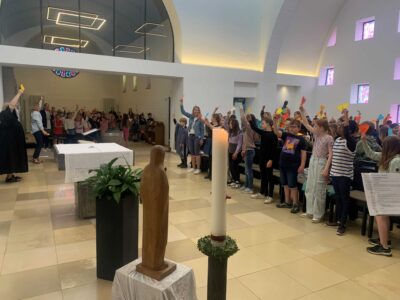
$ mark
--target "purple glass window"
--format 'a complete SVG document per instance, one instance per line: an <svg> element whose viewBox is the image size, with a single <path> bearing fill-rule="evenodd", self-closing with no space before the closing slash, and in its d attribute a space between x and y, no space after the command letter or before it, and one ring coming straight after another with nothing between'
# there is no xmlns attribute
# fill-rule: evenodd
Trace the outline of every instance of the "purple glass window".
<svg viewBox="0 0 400 300"><path fill-rule="evenodd" d="M333 85L334 81L334 68L328 68L326 72L326 77L325 84L326 86Z"/></svg>
<svg viewBox="0 0 400 300"><path fill-rule="evenodd" d="M363 23L363 29L362 38L363 40L370 39L374 37L375 25L375 20L371 20L373 21L370 21Z"/></svg>
<svg viewBox="0 0 400 300"><path fill-rule="evenodd" d="M370 85L368 84L364 84L362 85L358 85L357 103L360 104L367 104L369 100Z"/></svg>

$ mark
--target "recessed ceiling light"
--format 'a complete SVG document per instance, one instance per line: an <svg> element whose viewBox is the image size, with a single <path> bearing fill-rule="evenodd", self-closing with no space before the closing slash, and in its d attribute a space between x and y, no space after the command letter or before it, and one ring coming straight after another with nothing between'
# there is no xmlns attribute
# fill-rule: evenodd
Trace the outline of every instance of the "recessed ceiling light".
<svg viewBox="0 0 400 300"><path fill-rule="evenodd" d="M144 47L137 46L123 45L118 45L113 49L117 52L127 53L140 54L144 52L145 51ZM151 49L147 47L146 50L146 52L150 50Z"/></svg>
<svg viewBox="0 0 400 300"><path fill-rule="evenodd" d="M81 40L72 38L64 37L59 36L45 35L43 39L43 43L47 44L64 46L76 48L80 48L78 47L85 48L89 44L89 40Z"/></svg>
<svg viewBox="0 0 400 300"><path fill-rule="evenodd" d="M78 27L85 29L94 30L100 30L106 22L106 19L101 18L100 19L98 15L89 13L76 11L57 8L52 7L48 7L47 16L47 20L52 21L61 26Z"/></svg>
<svg viewBox="0 0 400 300"><path fill-rule="evenodd" d="M167 37L167 35L157 33L147 32L148 31L144 32L142 30L146 27L150 27L154 28L159 27L161 28L165 26L164 25L155 23L144 23L144 24L139 27L139 28L135 30L135 33L145 35L143 34L154 36L163 37Z"/></svg>

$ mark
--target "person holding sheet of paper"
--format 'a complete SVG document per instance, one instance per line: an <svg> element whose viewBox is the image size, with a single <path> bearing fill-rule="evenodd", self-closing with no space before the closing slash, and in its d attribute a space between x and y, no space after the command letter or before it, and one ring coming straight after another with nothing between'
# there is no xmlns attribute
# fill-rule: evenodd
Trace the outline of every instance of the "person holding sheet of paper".
<svg viewBox="0 0 400 300"><path fill-rule="evenodd" d="M394 136L388 137L383 141L382 152L374 152L370 147L366 136L364 133L361 140L364 150L367 156L371 159L379 162L379 172L392 173L400 173L400 137ZM391 245L389 238L390 216L375 216L378 228L379 238L369 239L369 243L373 246L366 248L368 252L375 255L392 256Z"/></svg>

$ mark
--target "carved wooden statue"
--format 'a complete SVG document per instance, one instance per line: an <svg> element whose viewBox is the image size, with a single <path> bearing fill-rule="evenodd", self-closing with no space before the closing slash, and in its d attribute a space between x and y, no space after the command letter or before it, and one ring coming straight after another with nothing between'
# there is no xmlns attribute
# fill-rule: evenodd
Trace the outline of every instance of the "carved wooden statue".
<svg viewBox="0 0 400 300"><path fill-rule="evenodd" d="M141 273L157 280L161 280L170 274L176 269L176 265L165 261L164 259L168 238L168 223L169 201L169 188L168 179L164 169L164 163L165 151L163 147L159 146L152 147L150 158L150 164L146 166L142 174L140 195L143 205L143 232L142 255L142 263L137 266L136 270Z"/></svg>

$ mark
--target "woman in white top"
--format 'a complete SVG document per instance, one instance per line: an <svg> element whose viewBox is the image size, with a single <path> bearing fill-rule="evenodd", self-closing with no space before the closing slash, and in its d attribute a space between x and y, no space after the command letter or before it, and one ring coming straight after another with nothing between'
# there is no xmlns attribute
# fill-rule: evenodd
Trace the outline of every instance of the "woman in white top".
<svg viewBox="0 0 400 300"><path fill-rule="evenodd" d="M42 96L39 102L34 108L31 114L31 118L32 134L33 134L35 138L36 144L35 150L33 156L33 163L38 164L40 163L39 158L42 146L43 146L43 136L49 136L49 134L44 130L42 117L40 113L41 106L42 106L43 99Z"/></svg>

